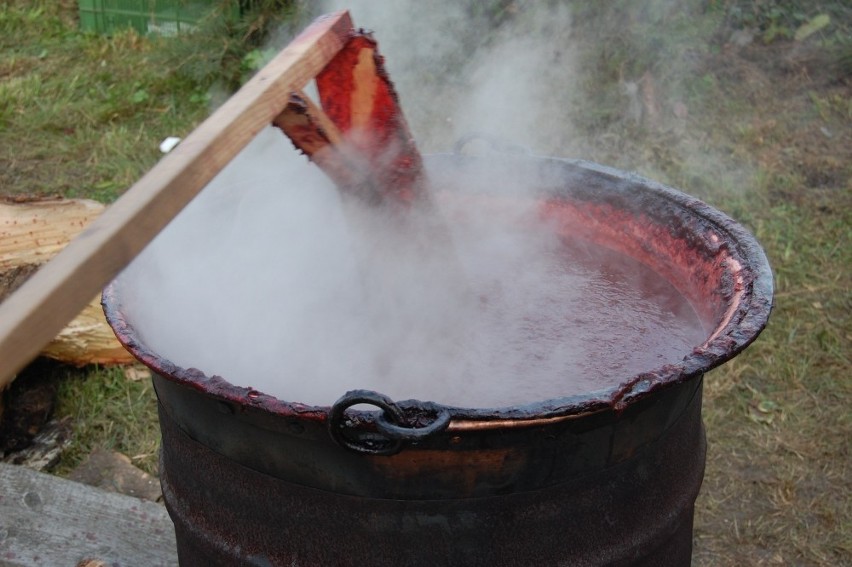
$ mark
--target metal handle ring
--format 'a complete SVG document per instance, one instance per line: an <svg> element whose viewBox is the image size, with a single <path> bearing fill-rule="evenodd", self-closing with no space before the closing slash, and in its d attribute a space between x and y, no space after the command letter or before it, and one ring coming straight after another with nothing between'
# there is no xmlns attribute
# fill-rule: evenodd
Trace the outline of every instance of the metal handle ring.
<svg viewBox="0 0 852 567"><path fill-rule="evenodd" d="M397 439L405 441L416 441L424 439L447 428L451 419L449 411L443 410L437 416L433 422L423 427L407 427L397 425L386 420L384 414L380 415L376 422L377 429L391 439Z"/></svg>
<svg viewBox="0 0 852 567"><path fill-rule="evenodd" d="M440 411L434 421L425 427L409 427L402 425L408 421L401 408L385 395L369 390L353 390L345 394L335 402L329 413L328 426L331 437L341 446L359 453L375 455L391 455L399 452L405 442L418 441L443 430L449 425L451 414L446 410ZM353 422L347 418L345 413L347 409L358 404L367 404L375 406L383 410L375 421L376 428L382 437L375 436L371 438L363 435L357 440L346 435L346 429L353 429Z"/></svg>

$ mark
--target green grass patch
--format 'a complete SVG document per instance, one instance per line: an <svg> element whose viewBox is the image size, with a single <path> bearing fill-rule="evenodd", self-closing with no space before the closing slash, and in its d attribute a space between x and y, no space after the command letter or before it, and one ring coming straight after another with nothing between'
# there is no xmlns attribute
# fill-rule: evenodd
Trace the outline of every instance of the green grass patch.
<svg viewBox="0 0 852 567"><path fill-rule="evenodd" d="M73 420L73 443L70 449L65 451L55 470L56 474L65 474L74 468L95 449L113 450L127 455L135 465L152 474L156 474L160 435L157 417L156 397L150 380L131 381L126 378L122 368L93 368L83 372L71 372L59 385L58 405L55 411L56 418L69 417Z"/></svg>
<svg viewBox="0 0 852 567"><path fill-rule="evenodd" d="M252 3L253 8L246 17L238 20L216 17L216 13L203 20L198 32L173 37L141 36L130 28L107 36L79 32L76 23L76 4L17 0L0 5L0 190L5 194L53 194L70 197L86 196L111 202L159 160L158 143L168 136L186 136L209 112L210 92L215 83L227 92L236 89L257 67L256 47L270 30L298 13L297 3L280 0L262 0Z"/></svg>
<svg viewBox="0 0 852 567"><path fill-rule="evenodd" d="M214 40L201 41L205 36L181 37L141 36L128 28L109 37L79 32L59 4L14 2L0 7L0 156L0 191L6 194L55 194L71 197L85 196L111 202L159 160L158 142L170 135L184 136L209 113L209 90L213 82L211 72L198 78L187 71L187 62L200 57L216 57L205 52ZM217 42L240 56L226 36ZM208 70L223 63L217 58L208 63Z"/></svg>

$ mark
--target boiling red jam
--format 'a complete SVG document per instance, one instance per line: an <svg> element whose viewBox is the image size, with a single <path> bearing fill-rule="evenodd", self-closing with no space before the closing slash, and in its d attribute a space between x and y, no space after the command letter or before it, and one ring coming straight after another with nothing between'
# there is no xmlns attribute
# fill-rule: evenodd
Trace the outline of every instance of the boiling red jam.
<svg viewBox="0 0 852 567"><path fill-rule="evenodd" d="M478 352L462 355L463 368L457 382L444 382L447 390L435 393L436 400L463 406L486 407L514 405L597 391L622 384L635 375L680 360L707 337L692 307L668 282L636 260L583 241L556 241L534 244L535 254L528 247L496 244L501 260L496 264L485 249L461 249L464 264L482 301L474 317L481 318L473 327L480 335L469 342Z"/></svg>

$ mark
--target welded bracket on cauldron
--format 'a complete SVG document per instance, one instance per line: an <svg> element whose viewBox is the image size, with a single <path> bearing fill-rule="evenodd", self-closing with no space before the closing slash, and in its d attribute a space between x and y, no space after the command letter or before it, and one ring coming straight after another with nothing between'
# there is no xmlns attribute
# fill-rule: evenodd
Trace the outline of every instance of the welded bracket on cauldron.
<svg viewBox="0 0 852 567"><path fill-rule="evenodd" d="M402 408L385 395L371 390L352 390L345 394L333 404L328 419L328 426L331 437L344 448L363 454L380 455L392 455L398 452L408 443L415 443L445 430L450 423L451 415L447 409L437 404L418 402L416 411L407 416ZM354 416L346 413L348 409L360 404L367 404L380 408L383 412L362 412ZM432 422L424 426L414 425L428 415L435 415Z"/></svg>

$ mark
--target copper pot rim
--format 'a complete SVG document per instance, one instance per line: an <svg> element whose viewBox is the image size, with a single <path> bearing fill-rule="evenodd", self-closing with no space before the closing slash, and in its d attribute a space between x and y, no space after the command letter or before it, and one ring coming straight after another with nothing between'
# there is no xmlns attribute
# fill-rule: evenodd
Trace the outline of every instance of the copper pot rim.
<svg viewBox="0 0 852 567"><path fill-rule="evenodd" d="M418 400L404 400L395 402L405 413L427 415L446 412L451 416L448 432L533 426L580 418L605 411L618 412L661 389L701 377L705 373L733 358L753 342L765 327L773 305L773 277L766 255L757 241L743 226L711 206L676 189L636 175L586 161L547 157L523 156L526 161L573 168L584 174L605 177L609 182L638 188L657 199L665 199L712 226L717 233L723 235L736 258L729 267L736 289L726 314L703 344L696 347L680 361L638 374L613 387L578 395L554 398L516 406L484 408L459 407ZM139 337L133 326L122 314L117 279L103 290L102 303L107 320L119 341L136 359L160 376L214 398L282 417L326 421L333 406L320 406L281 400L248 387L235 386L220 376L207 374L195 368L185 368L153 352ZM433 159L469 160L466 156L440 154L426 158Z"/></svg>

